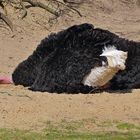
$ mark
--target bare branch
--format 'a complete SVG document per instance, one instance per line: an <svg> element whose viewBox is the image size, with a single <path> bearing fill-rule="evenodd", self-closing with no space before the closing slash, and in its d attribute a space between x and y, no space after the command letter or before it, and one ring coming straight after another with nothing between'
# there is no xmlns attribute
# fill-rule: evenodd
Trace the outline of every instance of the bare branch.
<svg viewBox="0 0 140 140"><path fill-rule="evenodd" d="M12 31L13 31L13 25L11 21L7 16L0 12L0 19L1 19L9 26Z"/></svg>
<svg viewBox="0 0 140 140"><path fill-rule="evenodd" d="M44 9L53 14L57 16L59 16L59 14L60 13L56 12L57 11L49 7L49 5L46 5L40 2L29 0L22 0L23 2L27 2L31 4L31 5L35 7L39 7Z"/></svg>
<svg viewBox="0 0 140 140"><path fill-rule="evenodd" d="M44 9L55 16L55 17L51 19L51 17L49 21L52 21L56 19L60 16L61 16L61 13L65 11L62 9L68 9L70 12L70 9L73 13L75 12L80 16L82 16L80 12L75 8L74 8L72 4L76 5L76 6L80 4L79 2L83 1L81 0L45 0L47 1L43 3L41 0L0 0L0 7L2 7L3 11L4 12L0 12L0 19L1 19L9 26L12 31L13 31L13 25L11 21L8 17L8 12L7 5L16 8L14 9L22 10L21 17L21 19L25 18L27 16L28 8L31 7L38 7Z"/></svg>
<svg viewBox="0 0 140 140"><path fill-rule="evenodd" d="M22 16L21 14L21 19L23 19L26 15L27 17L27 11L23 2L23 0L20 0L20 3L22 7L23 11Z"/></svg>
<svg viewBox="0 0 140 140"><path fill-rule="evenodd" d="M61 4L76 12L78 13L78 15L82 17L82 14L76 9L70 6L65 4L66 3L60 2L62 1L54 0Z"/></svg>

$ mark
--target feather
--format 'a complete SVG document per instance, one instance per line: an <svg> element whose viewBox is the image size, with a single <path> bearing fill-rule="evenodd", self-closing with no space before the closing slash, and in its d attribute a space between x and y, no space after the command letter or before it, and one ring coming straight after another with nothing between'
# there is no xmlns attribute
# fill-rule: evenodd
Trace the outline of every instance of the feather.
<svg viewBox="0 0 140 140"><path fill-rule="evenodd" d="M127 56L127 52L121 51L116 49L115 46L107 46L109 47L104 47L103 52L100 56L104 56L107 57L108 65L106 66L103 65L103 66L93 68L89 74L84 77L83 82L84 85L95 87L99 87L104 85L110 81L116 73L120 70L124 70L125 68L125 63Z"/></svg>

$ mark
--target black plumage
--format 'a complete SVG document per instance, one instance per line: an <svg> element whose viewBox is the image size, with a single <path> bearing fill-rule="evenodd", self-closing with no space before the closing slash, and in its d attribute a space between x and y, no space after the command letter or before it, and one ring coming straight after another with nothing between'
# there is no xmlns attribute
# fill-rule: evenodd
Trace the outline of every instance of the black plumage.
<svg viewBox="0 0 140 140"><path fill-rule="evenodd" d="M31 90L36 91L40 91L45 92L43 91L62 93L62 92L73 93L80 93L78 92L87 93L91 91L95 91L91 87L85 86L82 83L84 76L89 73L91 69L98 65L101 66L103 60L106 61L105 57L100 56L105 46L115 46L119 50L128 52L128 57L126 61L126 69L117 73L110 82L110 86L109 89L113 90L139 88L140 86L140 73L139 75L140 69L140 42L130 41L124 38L121 38L113 33L112 33L107 30L96 28L90 24L86 23L79 25L75 25L65 30L61 31L57 33L50 34L47 38L43 39L31 56L30 56L25 60L19 64L15 70L12 75L13 80L16 85L21 85L30 87Z"/></svg>

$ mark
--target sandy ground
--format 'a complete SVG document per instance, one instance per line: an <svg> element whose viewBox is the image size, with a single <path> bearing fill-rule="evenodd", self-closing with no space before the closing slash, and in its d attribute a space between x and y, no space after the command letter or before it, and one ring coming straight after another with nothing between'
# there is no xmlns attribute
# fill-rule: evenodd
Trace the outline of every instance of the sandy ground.
<svg viewBox="0 0 140 140"><path fill-rule="evenodd" d="M130 93L123 94L117 93L111 94L107 93L89 94L79 94L75 95L69 94L55 94L35 92L30 91L22 86L6 85L0 85L0 128L11 128L30 129L35 130L42 129L48 121L52 121L56 122L58 121L65 120L69 121L86 119L91 118L103 121L106 120L121 120L126 122L130 122L140 124L140 89L134 90ZM126 37L133 40L140 41L140 5L138 1L134 0L117 0L119 1L111 0L87 0L87 2L80 6L78 9L82 14L82 17L78 16L76 13L70 12L64 15L54 22L54 25L50 28L46 21L50 15L46 12L37 8L30 8L28 14L27 18L20 20L13 16L10 17L13 19L15 27L15 34L11 33L7 27L0 26L0 75L10 75L19 62L20 62L30 55L40 41L51 32L58 31L68 27L74 24L78 24L86 22L90 22L97 27L107 29L123 37ZM3 24L0 20L0 25ZM12 12L9 13L12 15Z"/></svg>

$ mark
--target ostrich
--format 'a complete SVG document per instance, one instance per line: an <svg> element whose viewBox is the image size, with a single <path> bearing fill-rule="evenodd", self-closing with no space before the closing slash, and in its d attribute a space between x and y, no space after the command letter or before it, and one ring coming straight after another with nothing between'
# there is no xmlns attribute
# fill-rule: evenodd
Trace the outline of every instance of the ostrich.
<svg viewBox="0 0 140 140"><path fill-rule="evenodd" d="M45 91L53 93L54 92L60 93L64 92L71 93L88 93L93 90L97 88L103 90L109 89L110 90L122 90L136 88L140 88L140 73L139 75L140 67L140 42L131 41L124 38L122 38L115 34L110 32L110 31L98 28L94 28L93 24L83 23L85 24L75 25L70 27L57 33L50 34L47 38L43 39L34 52L25 60L19 64L13 72L11 77L1 77L0 79L1 83L13 83L16 85L21 85L29 87L30 90L45 92Z"/></svg>

